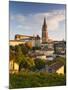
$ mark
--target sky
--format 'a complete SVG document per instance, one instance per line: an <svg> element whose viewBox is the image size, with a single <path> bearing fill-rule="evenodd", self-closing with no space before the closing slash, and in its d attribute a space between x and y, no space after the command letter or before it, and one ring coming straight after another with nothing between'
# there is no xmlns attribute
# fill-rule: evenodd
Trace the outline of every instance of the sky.
<svg viewBox="0 0 68 90"><path fill-rule="evenodd" d="M64 39L65 41L65 36L66 30L65 25L66 27L65 23L66 17L65 12L66 14L66 5L64 4L52 4L42 3L38 3L22 2L14 1L10 1L9 4L9 17L10 27L9 25L10 31L10 38L11 40L14 39L15 34L29 35L33 36L31 35L36 35L34 36L39 35L41 38L42 36L42 27L44 20L45 17L46 19L47 27L49 39L56 40L62 40Z"/></svg>

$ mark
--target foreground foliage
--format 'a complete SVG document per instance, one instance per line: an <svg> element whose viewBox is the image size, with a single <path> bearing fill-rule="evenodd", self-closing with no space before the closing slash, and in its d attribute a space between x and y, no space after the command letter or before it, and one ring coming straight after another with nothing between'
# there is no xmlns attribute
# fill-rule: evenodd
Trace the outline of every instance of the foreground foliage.
<svg viewBox="0 0 68 90"><path fill-rule="evenodd" d="M35 87L39 87L52 86L61 86L66 84L66 80L65 75L59 75L55 73L51 73L47 74L49 73L39 72L30 72L24 71L26 72L21 72L18 74L10 74L10 79L9 88L24 88Z"/></svg>

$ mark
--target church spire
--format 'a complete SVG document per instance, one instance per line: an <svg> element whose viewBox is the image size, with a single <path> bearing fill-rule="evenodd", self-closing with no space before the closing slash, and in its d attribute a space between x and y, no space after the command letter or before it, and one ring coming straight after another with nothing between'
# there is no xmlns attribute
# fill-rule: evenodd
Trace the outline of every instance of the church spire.
<svg viewBox="0 0 68 90"><path fill-rule="evenodd" d="M44 43L48 42L48 33L47 28L46 19L44 17L44 22L42 28L42 43Z"/></svg>
<svg viewBox="0 0 68 90"><path fill-rule="evenodd" d="M46 20L45 16L44 18L44 21L43 26L47 27Z"/></svg>

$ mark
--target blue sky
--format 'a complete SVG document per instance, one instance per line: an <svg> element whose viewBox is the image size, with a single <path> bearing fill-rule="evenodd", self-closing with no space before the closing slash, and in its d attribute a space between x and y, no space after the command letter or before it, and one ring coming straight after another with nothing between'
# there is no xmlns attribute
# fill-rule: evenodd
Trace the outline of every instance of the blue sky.
<svg viewBox="0 0 68 90"><path fill-rule="evenodd" d="M42 27L44 19L45 16L46 19L47 27L50 40L51 39L56 40L60 40L65 39L65 5L63 4L55 4L39 3L30 3L24 2L10 1L9 4L9 11L10 19L9 17L10 21L10 39L14 39L15 34L19 34L30 35L35 35L36 37L37 33L41 38L42 32Z"/></svg>

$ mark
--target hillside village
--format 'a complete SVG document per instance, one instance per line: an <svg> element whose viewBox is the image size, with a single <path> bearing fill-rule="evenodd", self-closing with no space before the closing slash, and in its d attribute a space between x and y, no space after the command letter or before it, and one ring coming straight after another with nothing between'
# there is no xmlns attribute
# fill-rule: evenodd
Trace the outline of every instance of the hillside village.
<svg viewBox="0 0 68 90"><path fill-rule="evenodd" d="M9 4L9 23L10 34L9 47L9 88L12 89L29 88L44 87L61 86L65 86L66 84L66 62L67 64L66 55L66 43L67 45L66 38L66 34L65 36L66 30L66 4L48 3L31 2L15 1L10 1Z"/></svg>
<svg viewBox="0 0 68 90"><path fill-rule="evenodd" d="M22 35L17 34L16 33L15 38L14 40L10 40L10 54L9 69L10 67L9 72L12 73L16 73L20 70L25 70L25 68L22 62L22 60L18 60L17 62L16 58L19 59L17 58L22 59L24 58L21 57L21 55L24 55L23 57L25 57L25 59L28 58L32 60L32 62L36 63L34 64L38 63L39 64L39 68L41 69L36 68L38 69L33 70L33 72L41 72L45 71L43 72L54 73L63 74L65 73L65 69L66 63L65 65L66 59L66 41L62 40L63 41L54 41L49 38L47 27L46 20L44 17L44 20L42 28L42 37L41 39L39 35L36 36L32 35L34 36ZM40 64L41 61L40 60L44 61L42 63L44 64ZM20 55L21 54L20 53L24 53L26 54L22 54ZM29 68L26 65L27 69ZM20 56L19 58L18 56L19 54Z"/></svg>

